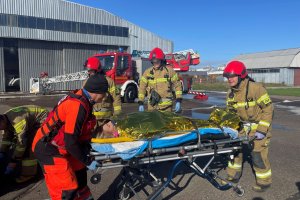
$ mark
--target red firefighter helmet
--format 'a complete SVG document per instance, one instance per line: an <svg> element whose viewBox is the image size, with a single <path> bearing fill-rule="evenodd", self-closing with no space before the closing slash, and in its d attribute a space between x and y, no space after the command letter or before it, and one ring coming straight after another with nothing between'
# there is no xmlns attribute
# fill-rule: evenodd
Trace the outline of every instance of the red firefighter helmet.
<svg viewBox="0 0 300 200"><path fill-rule="evenodd" d="M239 61L232 61L228 63L223 72L223 76L228 78L231 77L236 76L240 76L242 79L246 78L248 74L245 66L244 63L243 63Z"/></svg>
<svg viewBox="0 0 300 200"><path fill-rule="evenodd" d="M161 49L156 47L157 48L155 48L151 51L149 56L149 60L156 59L163 60L165 59L165 55Z"/></svg>
<svg viewBox="0 0 300 200"><path fill-rule="evenodd" d="M40 77L43 78L48 76L48 72L44 71L40 73Z"/></svg>
<svg viewBox="0 0 300 200"><path fill-rule="evenodd" d="M85 67L89 70L94 70L98 72L101 71L101 63L99 59L95 57L89 57L86 62Z"/></svg>

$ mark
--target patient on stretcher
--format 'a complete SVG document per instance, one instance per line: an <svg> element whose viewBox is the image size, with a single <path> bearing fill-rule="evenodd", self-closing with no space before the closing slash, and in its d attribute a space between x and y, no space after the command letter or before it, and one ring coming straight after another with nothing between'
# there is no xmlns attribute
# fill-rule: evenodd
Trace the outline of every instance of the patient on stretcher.
<svg viewBox="0 0 300 200"><path fill-rule="evenodd" d="M97 122L96 129L95 127L93 138L101 138L99 139L110 138L119 137L119 135L115 122L112 120L109 119L105 120L100 121L102 122Z"/></svg>
<svg viewBox="0 0 300 200"><path fill-rule="evenodd" d="M118 119L114 121L110 120L106 120L104 124L98 125L96 133L95 138L114 138L119 136L134 139L145 139L162 137L166 134L170 134L170 132L186 132L200 128L223 127L228 127L233 129L238 130L240 125L240 118L234 113L218 108L213 111L210 116L208 120L194 119L169 112L152 111L150 112L138 112L129 114L126 116Z"/></svg>

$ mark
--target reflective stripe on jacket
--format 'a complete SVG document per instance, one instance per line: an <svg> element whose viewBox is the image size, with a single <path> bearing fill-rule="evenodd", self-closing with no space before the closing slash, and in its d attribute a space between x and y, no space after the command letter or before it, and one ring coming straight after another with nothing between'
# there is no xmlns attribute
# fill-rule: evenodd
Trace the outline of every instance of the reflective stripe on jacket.
<svg viewBox="0 0 300 200"><path fill-rule="evenodd" d="M273 115L273 107L272 102L265 88L261 84L253 82L248 79L243 79L238 89L230 89L227 94L227 101L226 99L227 106L230 110L234 110L240 117L242 121L252 122L252 128L253 132L256 130L266 134L271 130L271 126ZM247 99L246 98L246 94L248 81L249 81Z"/></svg>
<svg viewBox="0 0 300 200"><path fill-rule="evenodd" d="M182 89L180 81L177 74L173 69L172 67L168 66L162 66L162 67L156 70L152 67L147 69L144 73L140 80L139 90L139 94L138 95L139 101L144 101L146 93L146 91L154 90L160 95L162 99L169 99L169 103L173 98L173 90L175 94L175 98L182 98ZM160 103L165 104L163 100L162 102Z"/></svg>
<svg viewBox="0 0 300 200"><path fill-rule="evenodd" d="M107 96L103 99L101 103L96 103L94 106L93 113L96 117L98 119L109 118L115 114L120 114L122 110L121 103L121 99L119 89L115 84L115 82L111 78L106 76L106 78L108 82L108 89ZM83 86L85 83L84 81L84 83Z"/></svg>
<svg viewBox="0 0 300 200"><path fill-rule="evenodd" d="M28 145L28 141L32 141L36 131L48 115L48 110L42 107L34 105L26 105L12 108L7 111L4 114L9 122L9 127L3 131L2 140L0 143L0 151L7 151L10 146L14 144L16 145L14 150L13 157L22 157L27 146Z"/></svg>

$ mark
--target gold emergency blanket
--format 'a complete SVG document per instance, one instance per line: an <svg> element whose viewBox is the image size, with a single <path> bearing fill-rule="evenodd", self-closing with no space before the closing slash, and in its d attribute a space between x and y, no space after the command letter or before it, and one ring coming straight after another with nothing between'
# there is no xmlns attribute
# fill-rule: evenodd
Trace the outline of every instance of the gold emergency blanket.
<svg viewBox="0 0 300 200"><path fill-rule="evenodd" d="M210 115L209 120L195 119L186 117L169 112L152 111L150 112L138 112L130 114L121 119L116 120L117 124L118 131L122 137L128 137L134 139L139 139L152 138L164 136L168 134L176 133L187 132L194 130L197 128L222 127L225 126L235 129L239 129L240 119L235 113L226 111L222 109L215 109Z"/></svg>

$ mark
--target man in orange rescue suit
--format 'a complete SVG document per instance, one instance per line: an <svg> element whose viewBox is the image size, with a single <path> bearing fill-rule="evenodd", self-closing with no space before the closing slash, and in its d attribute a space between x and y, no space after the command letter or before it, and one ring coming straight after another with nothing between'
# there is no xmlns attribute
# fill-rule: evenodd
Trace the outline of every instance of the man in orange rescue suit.
<svg viewBox="0 0 300 200"><path fill-rule="evenodd" d="M4 175L10 176L11 175L15 175L18 177L14 180L18 183L25 182L33 178L37 173L37 160L35 159L31 150L31 145L35 134L43 122L46 118L48 114L48 110L42 107L34 105L26 105L12 108L7 111L2 115L0 115L0 138L2 138L0 142L0 165L5 167L4 171ZM21 164L21 168L20 172L17 172L17 164Z"/></svg>
<svg viewBox="0 0 300 200"><path fill-rule="evenodd" d="M172 111L173 100L174 98L173 92L175 89L175 95L176 101L175 108L175 112L181 112L182 90L181 84L177 74L172 67L166 65L165 56L163 52L160 48L154 48L150 53L149 58L153 66L153 67L147 69L144 73L140 80L138 99L139 98L138 104L139 102L139 111L144 112L144 99L147 92L149 97L148 106L148 110L155 110L153 109L164 111Z"/></svg>
<svg viewBox="0 0 300 200"><path fill-rule="evenodd" d="M105 76L108 83L108 91L107 95L103 100L101 103L96 103L93 108L93 113L97 119L98 125L99 126L104 125L102 124L113 116L118 116L121 112L121 100L119 92L119 90L116 86L114 80L109 77ZM88 71L89 77L96 74L101 74L105 75L105 73L102 69L100 60L96 57L91 57L87 59L85 66Z"/></svg>
<svg viewBox="0 0 300 200"><path fill-rule="evenodd" d="M249 77L245 65L239 61L232 61L227 64L222 75L227 78L230 88L228 92L226 101L228 109L236 112L240 117L242 121L250 122L251 130L248 136L255 136L254 145L251 155L256 178L256 182L252 188L254 191L261 192L265 191L266 189L270 187L272 181L271 176L271 169L268 157L268 153L271 135L271 126L273 115L273 107L272 102L265 88L260 83L255 83L253 79ZM229 181L236 182L239 180L242 172L242 162L243 164L242 152L232 161L234 162L229 161L227 171Z"/></svg>
<svg viewBox="0 0 300 200"><path fill-rule="evenodd" d="M92 113L93 105L101 102L108 90L108 84L104 75L97 74L88 78L84 87L76 92L72 93L61 99L50 113L41 127L37 132L32 145L32 149L42 168L50 196L52 200L63 199L93 199L90 191L87 185L87 177L86 166L90 164L93 160L89 155L90 147L91 131L93 130L96 123L95 117Z"/></svg>

